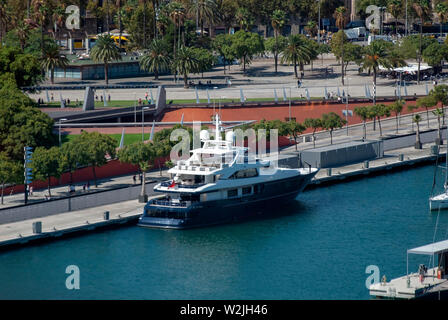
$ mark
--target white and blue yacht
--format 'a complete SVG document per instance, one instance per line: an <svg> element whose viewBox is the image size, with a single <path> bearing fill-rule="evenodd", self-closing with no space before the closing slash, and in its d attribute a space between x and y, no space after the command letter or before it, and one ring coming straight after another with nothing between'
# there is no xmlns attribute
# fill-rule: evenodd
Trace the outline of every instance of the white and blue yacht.
<svg viewBox="0 0 448 320"><path fill-rule="evenodd" d="M178 161L176 165L168 171L173 179L159 183L154 187L154 191L165 194L160 198L152 199L145 205L143 214L139 219L139 225L146 227L181 229L230 222L259 215L265 207L273 204L276 208L287 201L294 199L307 185L317 172L318 168L272 168L271 161L248 156L248 148L235 145L233 132L228 130L225 141L221 137L221 129L218 114L215 119L216 126L214 139L210 139L208 131L202 130L200 136L204 146L191 151L192 155L188 160Z"/></svg>

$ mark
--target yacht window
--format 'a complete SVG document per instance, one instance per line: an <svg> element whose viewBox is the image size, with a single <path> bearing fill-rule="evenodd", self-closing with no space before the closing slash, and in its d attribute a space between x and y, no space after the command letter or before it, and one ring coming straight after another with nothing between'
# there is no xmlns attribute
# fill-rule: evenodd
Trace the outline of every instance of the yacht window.
<svg viewBox="0 0 448 320"><path fill-rule="evenodd" d="M237 179L254 177L258 176L258 172L256 168L251 168L249 169L241 170L234 173L230 178L231 179Z"/></svg>
<svg viewBox="0 0 448 320"><path fill-rule="evenodd" d="M252 190L252 187L250 186L248 187L243 187L242 190L242 194L244 195L251 194Z"/></svg>
<svg viewBox="0 0 448 320"><path fill-rule="evenodd" d="M228 198L237 197L238 195L238 189L232 189L227 191L227 196Z"/></svg>

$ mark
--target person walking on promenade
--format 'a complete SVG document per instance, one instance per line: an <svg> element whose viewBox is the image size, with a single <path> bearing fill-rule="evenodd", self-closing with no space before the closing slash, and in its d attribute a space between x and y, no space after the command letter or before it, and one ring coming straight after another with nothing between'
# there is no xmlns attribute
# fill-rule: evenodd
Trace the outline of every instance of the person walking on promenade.
<svg viewBox="0 0 448 320"><path fill-rule="evenodd" d="M140 173L139 178L141 184L142 182L142 175Z"/></svg>
<svg viewBox="0 0 448 320"><path fill-rule="evenodd" d="M90 183L88 180L86 187L87 187L87 191L91 190L90 189Z"/></svg>
<svg viewBox="0 0 448 320"><path fill-rule="evenodd" d="M133 175L133 183L136 184L136 175Z"/></svg>

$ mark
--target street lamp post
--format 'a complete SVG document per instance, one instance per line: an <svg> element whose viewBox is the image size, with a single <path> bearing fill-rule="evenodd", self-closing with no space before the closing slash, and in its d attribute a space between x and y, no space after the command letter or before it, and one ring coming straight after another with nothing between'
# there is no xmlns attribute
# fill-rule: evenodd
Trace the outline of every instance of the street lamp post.
<svg viewBox="0 0 448 320"><path fill-rule="evenodd" d="M67 119L65 118L63 118L59 120L59 147L61 147L61 125L62 121L66 121Z"/></svg>
<svg viewBox="0 0 448 320"><path fill-rule="evenodd" d="M321 5L320 0L317 0L318 4L318 42L320 45L320 19L321 21L320 16L321 8L320 10Z"/></svg>
<svg viewBox="0 0 448 320"><path fill-rule="evenodd" d="M216 87L216 86L212 88L214 89L213 92L214 90L213 97L213 115L215 114L216 98L216 91L215 91L218 87Z"/></svg>
<svg viewBox="0 0 448 320"><path fill-rule="evenodd" d="M291 121L291 87L289 87L289 121Z"/></svg>
<svg viewBox="0 0 448 320"><path fill-rule="evenodd" d="M137 117L136 114L136 94L134 91L134 123L136 124Z"/></svg>
<svg viewBox="0 0 448 320"><path fill-rule="evenodd" d="M150 108L148 107L143 107L142 110L142 143L144 140L144 110L146 110Z"/></svg>

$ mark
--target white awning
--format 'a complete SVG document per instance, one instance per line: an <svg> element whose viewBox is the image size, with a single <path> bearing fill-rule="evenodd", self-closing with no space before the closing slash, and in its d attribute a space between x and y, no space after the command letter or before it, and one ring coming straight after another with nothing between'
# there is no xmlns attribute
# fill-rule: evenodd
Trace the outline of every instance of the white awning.
<svg viewBox="0 0 448 320"><path fill-rule="evenodd" d="M412 249L410 249L406 252L409 254L433 255L441 253L446 252L448 251L448 240L444 240L444 241L437 242L423 246Z"/></svg>

